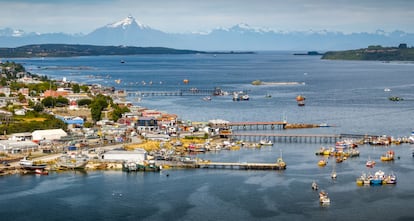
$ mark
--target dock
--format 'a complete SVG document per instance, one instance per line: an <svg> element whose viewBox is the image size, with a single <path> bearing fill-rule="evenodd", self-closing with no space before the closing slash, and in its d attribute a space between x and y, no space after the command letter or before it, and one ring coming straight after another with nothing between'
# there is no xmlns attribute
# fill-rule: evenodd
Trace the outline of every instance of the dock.
<svg viewBox="0 0 414 221"><path fill-rule="evenodd" d="M196 165L197 168L220 169L229 169L250 170L285 170L286 168L286 163L281 159L283 158L278 158L277 162L273 163L258 163L236 162L215 162L205 161L197 162Z"/></svg>

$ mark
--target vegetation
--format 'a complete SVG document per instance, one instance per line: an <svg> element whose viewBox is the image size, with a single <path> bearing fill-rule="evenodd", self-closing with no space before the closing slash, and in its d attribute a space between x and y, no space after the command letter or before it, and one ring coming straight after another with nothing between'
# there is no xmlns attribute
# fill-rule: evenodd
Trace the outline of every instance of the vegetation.
<svg viewBox="0 0 414 221"><path fill-rule="evenodd" d="M405 44L400 44L400 47L383 47L379 45L370 46L367 48L354 50L338 51L334 51L326 52L322 57L322 59L343 60L366 60L389 61L414 61L414 48L407 48Z"/></svg>
<svg viewBox="0 0 414 221"><path fill-rule="evenodd" d="M206 53L201 51L187 50L182 50L160 47L140 47L118 46L105 46L83 45L57 44L42 44L38 45L30 45L14 48L0 48L0 57L5 57L9 58L14 57L61 57L84 56L112 55L125 55L148 54L185 54Z"/></svg>
<svg viewBox="0 0 414 221"><path fill-rule="evenodd" d="M32 132L36 130L47 129L56 129L61 128L65 130L68 128L65 123L59 119L55 118L53 115L38 113L34 111L28 111L24 117L19 116L14 117L14 122L9 122L4 124L0 124L0 130L4 134L18 133L25 132Z"/></svg>

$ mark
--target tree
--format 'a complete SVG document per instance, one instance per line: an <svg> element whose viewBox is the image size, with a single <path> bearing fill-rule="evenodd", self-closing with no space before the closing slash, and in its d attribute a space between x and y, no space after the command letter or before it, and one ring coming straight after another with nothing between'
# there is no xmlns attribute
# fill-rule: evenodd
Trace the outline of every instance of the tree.
<svg viewBox="0 0 414 221"><path fill-rule="evenodd" d="M50 108L56 106L56 102L54 98L50 96L49 96L45 98L40 102L44 105L44 106Z"/></svg>
<svg viewBox="0 0 414 221"><path fill-rule="evenodd" d="M109 97L107 97L101 94L98 94L92 101L92 102L89 106L91 110L91 116L92 118L95 122L101 120L101 113L104 108L108 106L108 103L112 102L111 98Z"/></svg>
<svg viewBox="0 0 414 221"><path fill-rule="evenodd" d="M90 105L92 102L92 100L90 99L79 99L81 100L77 101L78 106Z"/></svg>
<svg viewBox="0 0 414 221"><path fill-rule="evenodd" d="M79 84L72 84L72 89L73 93L80 93L80 88Z"/></svg>

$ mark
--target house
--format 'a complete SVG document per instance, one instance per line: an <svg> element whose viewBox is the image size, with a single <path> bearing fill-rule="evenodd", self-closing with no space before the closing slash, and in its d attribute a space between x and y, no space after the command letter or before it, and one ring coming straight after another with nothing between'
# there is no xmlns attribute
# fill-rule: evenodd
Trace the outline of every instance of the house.
<svg viewBox="0 0 414 221"><path fill-rule="evenodd" d="M32 134L30 132L27 132L23 133L17 133L11 134L11 138L10 136L9 140L17 141L32 140Z"/></svg>
<svg viewBox="0 0 414 221"><path fill-rule="evenodd" d="M136 127L137 131L153 131L158 129L158 122L156 118L152 117L141 117L137 120Z"/></svg>

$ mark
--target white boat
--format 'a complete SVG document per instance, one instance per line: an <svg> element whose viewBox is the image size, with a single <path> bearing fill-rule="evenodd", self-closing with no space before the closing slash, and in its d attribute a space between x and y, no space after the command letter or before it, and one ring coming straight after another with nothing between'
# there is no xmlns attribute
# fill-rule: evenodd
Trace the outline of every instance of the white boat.
<svg viewBox="0 0 414 221"><path fill-rule="evenodd" d="M318 186L316 182L314 181L313 181L311 186L313 190L318 190Z"/></svg>
<svg viewBox="0 0 414 221"><path fill-rule="evenodd" d="M323 191L320 191L319 195L319 199L321 204L324 205L330 204L330 198L329 198L327 193L326 192L322 190Z"/></svg>
<svg viewBox="0 0 414 221"><path fill-rule="evenodd" d="M392 90L390 88L386 88L385 87L384 92L390 92Z"/></svg>
<svg viewBox="0 0 414 221"><path fill-rule="evenodd" d="M25 157L19 161L19 164L22 166L32 166L33 165L33 161L31 160L29 160Z"/></svg>
<svg viewBox="0 0 414 221"><path fill-rule="evenodd" d="M268 146L272 146L273 144L274 143L270 140L262 140L258 143L260 143L260 145Z"/></svg>

